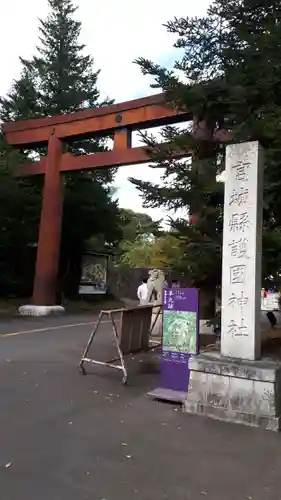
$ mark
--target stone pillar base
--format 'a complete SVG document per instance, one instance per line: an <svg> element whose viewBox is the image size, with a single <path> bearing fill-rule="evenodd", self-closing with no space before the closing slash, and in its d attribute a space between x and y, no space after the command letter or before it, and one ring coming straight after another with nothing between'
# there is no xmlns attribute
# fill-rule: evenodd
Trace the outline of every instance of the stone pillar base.
<svg viewBox="0 0 281 500"><path fill-rule="evenodd" d="M64 313L65 311L64 307L56 305L52 306L45 306L29 305L26 305L19 307L19 311L20 315L25 316L43 316L56 315Z"/></svg>
<svg viewBox="0 0 281 500"><path fill-rule="evenodd" d="M264 428L275 431L279 431L281 427L281 364L266 359L259 361L247 361L224 357L216 353L211 353L207 355L200 355L189 360L190 376L189 389L182 407L184 412L206 416L235 423L241 423L252 426Z"/></svg>
<svg viewBox="0 0 281 500"><path fill-rule="evenodd" d="M213 326L209 326L209 320L205 320L207 319L203 320L199 320L199 333L202 334L214 334L214 328Z"/></svg>
<svg viewBox="0 0 281 500"><path fill-rule="evenodd" d="M163 334L163 313L161 309L157 306L153 307L152 311L151 324L151 328L153 325L153 329L150 336L154 337L161 338Z"/></svg>

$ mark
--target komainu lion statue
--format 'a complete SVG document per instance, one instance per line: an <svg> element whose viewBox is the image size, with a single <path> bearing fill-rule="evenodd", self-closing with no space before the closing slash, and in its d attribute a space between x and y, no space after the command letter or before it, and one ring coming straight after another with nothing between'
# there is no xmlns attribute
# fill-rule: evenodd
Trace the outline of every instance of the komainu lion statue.
<svg viewBox="0 0 281 500"><path fill-rule="evenodd" d="M161 309L163 297L163 291L165 284L165 276L162 270L154 269L149 271L149 278L147 283L148 289L148 302L154 304L152 315L152 325L154 325L152 333L153 336L162 336L162 309Z"/></svg>

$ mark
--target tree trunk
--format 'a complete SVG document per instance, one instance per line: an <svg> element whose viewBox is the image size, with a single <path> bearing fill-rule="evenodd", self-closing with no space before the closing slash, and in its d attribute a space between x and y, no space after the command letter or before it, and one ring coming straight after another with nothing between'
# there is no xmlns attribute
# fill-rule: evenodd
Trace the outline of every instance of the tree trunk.
<svg viewBox="0 0 281 500"><path fill-rule="evenodd" d="M214 319L216 311L216 287L212 287L214 288L202 289L200 290L199 301L199 316L200 320L209 320Z"/></svg>

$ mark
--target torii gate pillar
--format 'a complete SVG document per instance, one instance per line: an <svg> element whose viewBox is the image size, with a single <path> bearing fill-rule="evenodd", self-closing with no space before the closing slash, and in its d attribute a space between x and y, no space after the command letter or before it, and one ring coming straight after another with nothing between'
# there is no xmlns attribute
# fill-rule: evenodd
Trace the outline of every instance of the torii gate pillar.
<svg viewBox="0 0 281 500"><path fill-rule="evenodd" d="M63 177L60 173L60 163L62 155L62 142L55 136L53 131L48 143L48 153L46 161L46 172L44 182L41 216L39 229L38 248L37 252L35 276L33 291L33 305L40 306L43 304L46 306L52 306L56 304L56 286L59 261L61 230L63 199L63 195L62 191L63 185Z"/></svg>

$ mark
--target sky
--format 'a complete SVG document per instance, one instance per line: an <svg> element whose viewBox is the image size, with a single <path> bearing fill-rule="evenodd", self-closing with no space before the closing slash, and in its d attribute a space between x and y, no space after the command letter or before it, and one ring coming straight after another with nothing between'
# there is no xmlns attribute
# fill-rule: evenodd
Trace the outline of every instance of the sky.
<svg viewBox="0 0 281 500"><path fill-rule="evenodd" d="M139 2L131 0L104 0L100 1L76 0L78 7L77 16L82 23L81 42L87 46L87 53L94 57L96 68L101 70L98 83L102 96L108 96L118 102L146 96L159 91L150 88L151 79L142 75L139 69L132 61L141 56L165 66L171 66L177 57L177 49L173 48L173 36L167 32L163 24L175 17L198 16L204 15L209 4L209 0L201 0L197 2L190 0L143 0ZM21 67L19 57L28 58L35 54L38 41L38 18L45 18L48 12L48 0L10 0L1 4L0 57L1 76L0 81L0 96L6 95L13 80L19 77ZM142 199L127 178L132 177L159 183L162 173L145 165L120 167L115 180L120 206L149 214L154 219L164 219L168 216L174 217L181 214L168 213L160 209L145 209L142 205ZM133 147L140 141L134 136Z"/></svg>

